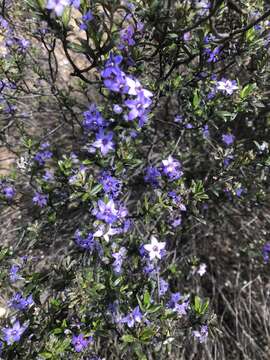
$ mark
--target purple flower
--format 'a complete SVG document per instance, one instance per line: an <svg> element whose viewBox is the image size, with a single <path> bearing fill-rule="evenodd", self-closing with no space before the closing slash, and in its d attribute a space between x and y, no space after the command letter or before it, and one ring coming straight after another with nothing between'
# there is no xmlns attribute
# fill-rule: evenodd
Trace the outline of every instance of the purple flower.
<svg viewBox="0 0 270 360"><path fill-rule="evenodd" d="M183 37L184 41L190 41L192 37L192 36L191 32L188 32L184 33Z"/></svg>
<svg viewBox="0 0 270 360"><path fill-rule="evenodd" d="M193 336L201 343L207 342L206 341L208 337L208 326L206 325L202 325L199 330L193 331Z"/></svg>
<svg viewBox="0 0 270 360"><path fill-rule="evenodd" d="M24 326L21 326L19 321L16 321L11 328L4 328L2 329L3 337L4 341L6 341L8 345L12 345L14 342L18 342L20 339L25 330L26 330L27 326L23 325Z"/></svg>
<svg viewBox="0 0 270 360"><path fill-rule="evenodd" d="M82 16L82 20L86 22L93 20L93 15L91 11L89 10Z"/></svg>
<svg viewBox="0 0 270 360"><path fill-rule="evenodd" d="M198 14L202 16L208 15L207 14L211 6L211 3L207 0L196 0L196 7L198 10Z"/></svg>
<svg viewBox="0 0 270 360"><path fill-rule="evenodd" d="M130 110L128 114L127 119L130 121L134 120L135 118L139 118L143 116L145 113L146 109L150 106L152 102L150 98L144 96L144 92L142 91L140 91L137 96L134 100L127 100L126 99L125 104Z"/></svg>
<svg viewBox="0 0 270 360"><path fill-rule="evenodd" d="M225 145L229 146L233 144L235 140L235 136L231 134L223 134L222 136L222 140Z"/></svg>
<svg viewBox="0 0 270 360"><path fill-rule="evenodd" d="M81 4L81 0L68 0L70 1L70 5L74 7L76 8L74 9L79 9L79 8Z"/></svg>
<svg viewBox="0 0 270 360"><path fill-rule="evenodd" d="M167 307L177 312L179 316L185 315L187 314L187 310L189 306L189 300L183 301L180 305L179 302L182 298L181 294L178 292L175 293L172 293L171 296L170 300L167 304Z"/></svg>
<svg viewBox="0 0 270 360"><path fill-rule="evenodd" d="M119 212L116 207L116 205L112 198L110 199L108 203L103 202L102 200L98 200L98 209L95 209L93 212L97 219L105 221L106 223L111 224L117 221L118 220Z"/></svg>
<svg viewBox="0 0 270 360"><path fill-rule="evenodd" d="M41 208L45 207L46 206L48 202L48 197L49 199L48 195L40 193L41 192L36 192L35 195L32 200L33 200L33 203Z"/></svg>
<svg viewBox="0 0 270 360"><path fill-rule="evenodd" d="M265 263L269 262L270 245L270 243L269 242L267 243L265 243L262 249L263 258Z"/></svg>
<svg viewBox="0 0 270 360"><path fill-rule="evenodd" d="M55 11L55 12L57 16L61 16L63 14L65 7L70 5L70 0L48 0L47 3L46 7L47 9Z"/></svg>
<svg viewBox="0 0 270 360"><path fill-rule="evenodd" d="M12 282L12 283L17 281L18 280L24 279L23 278L18 273L20 269L21 269L19 265L17 265L13 264L10 269L9 274L10 281Z"/></svg>
<svg viewBox="0 0 270 360"><path fill-rule="evenodd" d="M113 106L113 111L117 114L121 114L123 111L122 107L120 105L116 104Z"/></svg>
<svg viewBox="0 0 270 360"><path fill-rule="evenodd" d="M169 286L168 282L167 282L162 278L160 278L159 289L159 296L161 296L165 295L169 288Z"/></svg>
<svg viewBox="0 0 270 360"><path fill-rule="evenodd" d="M30 295L26 298L24 298L20 292L17 292L11 299L9 302L9 306L17 310L25 310L30 306L34 303L33 302L32 295Z"/></svg>
<svg viewBox="0 0 270 360"><path fill-rule="evenodd" d="M0 26L4 28L4 29L8 29L9 27L8 21L6 21L1 15L0 18Z"/></svg>
<svg viewBox="0 0 270 360"><path fill-rule="evenodd" d="M50 171L46 170L45 173L42 178L43 178L43 180L47 182L55 180L54 179L54 174Z"/></svg>
<svg viewBox="0 0 270 360"><path fill-rule="evenodd" d="M204 49L204 53L208 55L207 63L208 62L212 62L214 63L218 61L220 53L220 47L216 47L212 52L212 50L208 48Z"/></svg>
<svg viewBox="0 0 270 360"><path fill-rule="evenodd" d="M172 203L178 207L182 211L186 211L186 206L182 203L182 199L180 195L179 195L174 191L170 191L169 190L168 195L172 200Z"/></svg>
<svg viewBox="0 0 270 360"><path fill-rule="evenodd" d="M4 187L2 191L3 194L7 200L9 200L13 199L13 196L14 198L16 192L15 191L14 187L10 186L6 186L8 187Z"/></svg>
<svg viewBox="0 0 270 360"><path fill-rule="evenodd" d="M94 17L92 12L89 9L82 17L82 22L79 26L80 29L83 30L87 30L88 26L88 23L93 20Z"/></svg>
<svg viewBox="0 0 270 360"><path fill-rule="evenodd" d="M122 184L119 180L114 177L112 177L109 173L105 172L104 171L100 179L99 180L100 184L102 184L104 192L110 195L114 198L116 198L119 194L121 190Z"/></svg>
<svg viewBox="0 0 270 360"><path fill-rule="evenodd" d="M189 301L184 301L183 303L179 304L175 304L175 308L174 309L180 316L187 315L187 311L189 306Z"/></svg>
<svg viewBox="0 0 270 360"><path fill-rule="evenodd" d="M144 274L149 275L150 275L150 276L154 274L158 271L155 265L156 264L151 263L153 262L148 261L146 265L144 266L143 270Z"/></svg>
<svg viewBox="0 0 270 360"><path fill-rule="evenodd" d="M104 85L110 90L116 92L125 92L127 88L126 85L126 77L124 72L120 70L119 66L122 61L122 56L118 55L114 56L111 52L109 60L107 61L105 65L105 69L101 72L101 75L104 79Z"/></svg>
<svg viewBox="0 0 270 360"><path fill-rule="evenodd" d="M182 123L183 119L183 115L176 115L174 119L174 122L177 123Z"/></svg>
<svg viewBox="0 0 270 360"><path fill-rule="evenodd" d="M43 142L40 146L40 151L38 151L34 157L34 161L36 161L40 166L44 166L46 161L47 160L51 158L53 154L52 153L52 152L48 150L49 146L50 146L48 142L44 143Z"/></svg>
<svg viewBox="0 0 270 360"><path fill-rule="evenodd" d="M162 161L163 167L163 173L168 176L169 180L171 181L179 179L183 174L182 170L181 169L181 165L179 161L175 159L173 159L171 155L167 158L168 159Z"/></svg>
<svg viewBox="0 0 270 360"><path fill-rule="evenodd" d="M177 218L172 220L171 222L171 226L174 228L176 228L180 226L182 222L182 221L181 217L179 217Z"/></svg>
<svg viewBox="0 0 270 360"><path fill-rule="evenodd" d="M68 0L70 1L70 5L71 5L77 9L80 7L80 1L82 0Z"/></svg>
<svg viewBox="0 0 270 360"><path fill-rule="evenodd" d="M216 93L216 89L215 88L211 90L207 95L207 100L211 100L215 97Z"/></svg>
<svg viewBox="0 0 270 360"><path fill-rule="evenodd" d="M233 155L227 155L229 156L225 157L223 162L225 167L228 167L231 162L233 161L234 157Z"/></svg>
<svg viewBox="0 0 270 360"><path fill-rule="evenodd" d="M83 249L92 251L95 249L96 241L95 241L92 233L88 233L86 237L83 237L82 232L78 230L76 230L75 235L75 241L78 246Z"/></svg>
<svg viewBox="0 0 270 360"><path fill-rule="evenodd" d="M34 155L34 159L40 166L44 166L46 160L51 158L52 156L52 152L51 152L47 150L43 151L41 151L37 152L35 156Z"/></svg>
<svg viewBox="0 0 270 360"><path fill-rule="evenodd" d="M83 113L84 117L83 126L86 130L99 130L100 128L105 126L105 121L102 116L97 107L95 104L91 104L89 107L89 109Z"/></svg>
<svg viewBox="0 0 270 360"><path fill-rule="evenodd" d="M140 323L143 317L139 307L138 305L133 311L123 318L121 319L121 323L126 323L129 328L133 328L134 327L136 322Z"/></svg>
<svg viewBox="0 0 270 360"><path fill-rule="evenodd" d="M215 40L215 37L211 34L209 34L205 36L203 40L205 44L209 44L211 42Z"/></svg>
<svg viewBox="0 0 270 360"><path fill-rule="evenodd" d="M168 301L167 307L171 308L171 309L175 308L175 306L182 298L181 294L178 292L174 293L171 293L171 297L169 303Z"/></svg>
<svg viewBox="0 0 270 360"><path fill-rule="evenodd" d="M74 347L76 352L80 352L84 350L88 347L89 343L93 341L93 338L91 337L86 338L83 333L78 335L79 336L73 335L72 340L71 342Z"/></svg>
<svg viewBox="0 0 270 360"><path fill-rule="evenodd" d="M237 189L236 188L235 193L237 197L241 197L241 196L245 191L246 190L241 187L238 188Z"/></svg>
<svg viewBox="0 0 270 360"><path fill-rule="evenodd" d="M146 175L144 177L145 182L150 183L153 187L157 187L159 184L159 179L161 176L161 174L159 170L155 167L148 167L146 170Z"/></svg>
<svg viewBox="0 0 270 360"><path fill-rule="evenodd" d="M205 139L209 139L210 135L209 129L208 125L204 125L202 131L204 140Z"/></svg>
<svg viewBox="0 0 270 360"><path fill-rule="evenodd" d="M135 44L135 42L133 38L134 34L134 29L132 25L128 25L126 28L120 31L120 38L121 42L119 48L121 50L125 48L125 46L134 46Z"/></svg>
<svg viewBox="0 0 270 360"><path fill-rule="evenodd" d="M112 265L115 273L118 274L122 273L121 272L122 265L123 261L126 257L127 251L124 247L121 247L119 251L112 254L112 257L115 259Z"/></svg>
<svg viewBox="0 0 270 360"><path fill-rule="evenodd" d="M24 52L28 49L30 45L30 41L26 39L23 38L18 40L19 51Z"/></svg>
<svg viewBox="0 0 270 360"><path fill-rule="evenodd" d="M113 150L114 150L114 143L112 140L113 136L113 132L110 132L106 134L104 134L104 132L101 128L98 133L96 135L96 141L91 145L94 147L100 149L101 153L103 156L107 155L107 153Z"/></svg>

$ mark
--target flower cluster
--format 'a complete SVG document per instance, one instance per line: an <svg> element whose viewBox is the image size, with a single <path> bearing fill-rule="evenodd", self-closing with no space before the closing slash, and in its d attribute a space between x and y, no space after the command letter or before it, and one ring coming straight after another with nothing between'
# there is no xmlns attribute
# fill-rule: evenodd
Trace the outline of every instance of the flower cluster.
<svg viewBox="0 0 270 360"><path fill-rule="evenodd" d="M2 207L11 207L2 215L8 226L3 225L4 240L0 250L1 283L6 306L0 309L1 322L0 351L2 358L74 359L137 358L176 358L185 356L193 358L192 347L185 347L187 337L203 344L213 333L212 306L193 292L204 293L203 286L214 280L214 274L225 274L230 280L233 274L223 269L225 256L215 256L222 250L217 239L226 235L230 255L242 254L234 259L238 264L250 247L253 255L268 230L262 229L256 233L256 221L264 227L264 208L267 201L269 178L269 121L267 109L267 80L270 37L268 15L263 5L247 0L247 4L213 2L206 0L168 1L165 8L162 1L94 0L32 0L25 3L5 1L1 9L0 24L1 67L0 72L1 145L19 159L7 176L1 160L0 198ZM267 241L255 256L269 263L270 246ZM232 214L240 214L241 228L236 219L231 222ZM254 271L264 264L249 262ZM8 21L11 8L14 13L14 24ZM179 340L183 345L183 354L177 346ZM235 235L241 236L241 242L234 241ZM246 226L242 226L251 213Z"/></svg>

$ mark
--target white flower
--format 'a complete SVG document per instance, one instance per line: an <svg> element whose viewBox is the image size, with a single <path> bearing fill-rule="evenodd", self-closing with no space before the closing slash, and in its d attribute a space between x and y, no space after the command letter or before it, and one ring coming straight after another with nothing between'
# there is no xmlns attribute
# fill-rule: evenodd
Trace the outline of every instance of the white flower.
<svg viewBox="0 0 270 360"><path fill-rule="evenodd" d="M203 276L206 272L207 265L205 263L201 263L203 264L200 264L197 270L197 273L201 276Z"/></svg>
<svg viewBox="0 0 270 360"><path fill-rule="evenodd" d="M149 252L150 261L151 260L153 260L155 258L161 259L162 256L161 251L161 250L165 249L166 243L164 242L160 242L160 244L154 236L152 236L151 239L151 244L144 245L144 249Z"/></svg>
<svg viewBox="0 0 270 360"><path fill-rule="evenodd" d="M223 79L217 82L217 90L222 91L228 94L228 95L232 95L233 92L238 89L238 88L237 84L235 80L232 81L228 79L224 79L223 77Z"/></svg>
<svg viewBox="0 0 270 360"><path fill-rule="evenodd" d="M103 237L106 242L109 242L110 238L110 236L114 235L119 232L117 228L112 228L111 225L107 225L109 226L99 226L97 231L92 235L95 237Z"/></svg>

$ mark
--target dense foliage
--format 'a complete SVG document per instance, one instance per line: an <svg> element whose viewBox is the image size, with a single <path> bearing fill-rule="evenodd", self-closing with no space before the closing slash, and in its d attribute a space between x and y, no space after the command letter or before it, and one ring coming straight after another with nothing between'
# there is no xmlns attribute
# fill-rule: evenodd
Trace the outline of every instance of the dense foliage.
<svg viewBox="0 0 270 360"><path fill-rule="evenodd" d="M220 296L230 310L230 303L219 290L212 292L209 283L217 276L219 263L224 257L229 272L230 262L251 264L253 273L263 273L270 251L266 236L268 223L254 224L254 235L249 227L252 222L240 222L249 214L259 214L269 198L269 81L270 11L266 1L200 0L44 0L2 1L0 23L1 146L14 160L7 171L1 171L0 205L4 215L3 227L11 229L3 234L0 256L2 300L0 310L1 331L0 344L3 359L185 359L191 359L193 354L210 359L221 358L212 345L223 336L219 328ZM225 359L237 359L247 352L250 359L255 358L248 346L235 353L225 346ZM260 358L267 358L267 341L261 339ZM249 282L248 274L243 273L244 280Z"/></svg>

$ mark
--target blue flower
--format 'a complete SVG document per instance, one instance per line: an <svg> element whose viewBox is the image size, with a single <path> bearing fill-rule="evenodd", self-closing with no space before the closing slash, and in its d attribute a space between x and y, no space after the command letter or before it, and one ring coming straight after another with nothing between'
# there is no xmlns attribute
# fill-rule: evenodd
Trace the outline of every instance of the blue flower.
<svg viewBox="0 0 270 360"><path fill-rule="evenodd" d="M149 183L154 187L158 187L159 185L159 179L161 176L161 174L157 167L151 167L151 166L146 169L146 175L144 177L145 182Z"/></svg>
<svg viewBox="0 0 270 360"><path fill-rule="evenodd" d="M47 9L55 11L55 12L57 16L61 16L63 14L65 7L70 5L70 0L48 0L47 3L46 7Z"/></svg>
<svg viewBox="0 0 270 360"><path fill-rule="evenodd" d="M208 337L208 326L206 325L202 325L199 330L199 331L197 330L193 331L193 336L201 343L207 342L206 341Z"/></svg>
<svg viewBox="0 0 270 360"><path fill-rule="evenodd" d="M91 337L86 338L83 333L78 335L79 336L73 335L72 340L71 342L74 347L76 352L80 352L84 350L88 347L89 343L93 341L93 338Z"/></svg>
<svg viewBox="0 0 270 360"><path fill-rule="evenodd" d="M100 129L98 133L96 135L96 141L91 145L94 147L100 149L101 153L103 156L107 155L107 153L113 150L114 150L114 143L112 140L113 136L113 132L110 132L106 134L105 135L103 129Z"/></svg>
<svg viewBox="0 0 270 360"><path fill-rule="evenodd" d="M48 201L48 195L40 193L41 192L36 192L35 195L32 200L33 200L33 203L38 206L42 208L46 206Z"/></svg>
<svg viewBox="0 0 270 360"><path fill-rule="evenodd" d="M165 295L169 288L169 286L168 282L167 282L162 278L160 278L159 289L159 296L161 296Z"/></svg>
<svg viewBox="0 0 270 360"><path fill-rule="evenodd" d="M86 130L98 130L106 125L106 123L98 109L96 105L95 104L91 104L89 107L89 109L83 113L84 117L83 126Z"/></svg>
<svg viewBox="0 0 270 360"><path fill-rule="evenodd" d="M104 192L111 195L114 198L118 196L121 190L122 184L119 180L114 177L112 177L109 173L104 171L102 174L100 179L99 180L100 184L102 184Z"/></svg>
<svg viewBox="0 0 270 360"><path fill-rule="evenodd" d="M26 298L24 298L20 292L17 292L11 299L9 302L9 306L17 310L25 310L34 303L32 297L32 295L30 295Z"/></svg>
<svg viewBox="0 0 270 360"><path fill-rule="evenodd" d="M209 56L207 60L207 62L212 62L214 63L218 61L220 53L220 47L216 47L212 52L212 50L208 48L204 49L205 54L207 54Z"/></svg>
<svg viewBox="0 0 270 360"><path fill-rule="evenodd" d="M136 322L140 323L143 317L143 316L140 310L139 306L137 306L133 311L123 318L121 319L121 323L126 323L129 328L133 328L134 327Z"/></svg>
<svg viewBox="0 0 270 360"><path fill-rule="evenodd" d="M12 345L14 342L18 342L28 326L24 326L26 325L21 326L19 321L16 321L11 328L4 328L2 329L3 337L4 341L6 341L8 345Z"/></svg>
<svg viewBox="0 0 270 360"><path fill-rule="evenodd" d="M270 247L270 243L268 242L269 243L265 243L262 249L263 258L265 263L267 263L269 261Z"/></svg>
<svg viewBox="0 0 270 360"><path fill-rule="evenodd" d="M181 165L179 161L175 159L173 159L171 155L167 158L168 159L162 161L163 167L163 173L168 176L169 180L171 181L179 179L183 174L182 170L181 169Z"/></svg>
<svg viewBox="0 0 270 360"><path fill-rule="evenodd" d="M113 199L111 199L106 203L99 199L97 205L99 206L93 210L93 215L95 215L98 220L102 220L106 222L107 224L111 224L115 223L118 219L123 218L127 215L127 210L123 207L119 206L115 203Z"/></svg>
<svg viewBox="0 0 270 360"><path fill-rule="evenodd" d="M19 270L21 269L19 265L17 265L13 264L10 269L9 274L10 281L13 282L11 283L18 281L16 280L21 280L23 279L21 275L18 274Z"/></svg>
<svg viewBox="0 0 270 360"><path fill-rule="evenodd" d="M118 274L122 273L121 272L122 264L124 259L125 259L127 252L127 250L123 247L121 247L119 251L112 254L112 255L114 258L115 259L112 265L115 273Z"/></svg>
<svg viewBox="0 0 270 360"><path fill-rule="evenodd" d="M14 187L10 186L7 186L3 188L2 192L6 199L9 200L13 199L13 196L14 198L16 192L15 191Z"/></svg>
<svg viewBox="0 0 270 360"><path fill-rule="evenodd" d="M233 144L235 140L235 136L231 134L223 134L222 136L222 140L225 145L229 146Z"/></svg>

